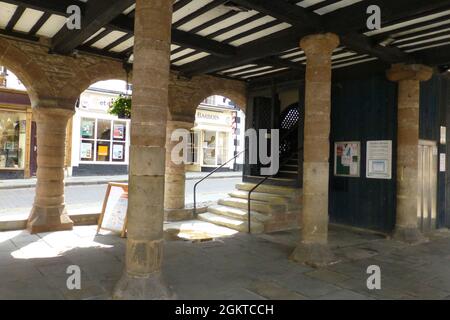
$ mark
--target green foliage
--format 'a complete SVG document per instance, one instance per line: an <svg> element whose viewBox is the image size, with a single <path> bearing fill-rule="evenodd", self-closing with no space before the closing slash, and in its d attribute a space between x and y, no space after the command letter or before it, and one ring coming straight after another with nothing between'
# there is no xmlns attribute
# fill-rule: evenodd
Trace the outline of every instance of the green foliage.
<svg viewBox="0 0 450 320"><path fill-rule="evenodd" d="M131 97L122 95L112 102L111 106L108 111L109 114L116 115L120 118L130 119L131 117L131 107L132 101Z"/></svg>

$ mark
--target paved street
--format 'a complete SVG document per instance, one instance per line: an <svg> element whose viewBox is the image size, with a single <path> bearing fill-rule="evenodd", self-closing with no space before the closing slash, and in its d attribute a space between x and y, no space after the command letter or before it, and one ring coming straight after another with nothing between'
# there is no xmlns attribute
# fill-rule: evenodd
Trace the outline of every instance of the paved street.
<svg viewBox="0 0 450 320"><path fill-rule="evenodd" d="M432 242L411 246L370 234L331 227L330 234L330 245L340 262L327 268L315 269L291 262L288 257L296 245L299 231L282 232L269 235L236 234L229 237L203 242L178 241L165 241L163 271L168 283L180 299L260 300L267 299L348 299L352 300L367 299L450 299L450 244L448 231L431 236ZM31 235L23 231L4 232L0 234L0 272L3 280L0 289L0 299L110 299L113 288L123 271L125 251L125 240L111 234L96 235L96 227L75 227L73 231ZM81 290L68 290L66 285L67 277L66 270L69 265L78 265L82 272ZM369 290L367 286L367 268L373 264L381 268L381 290Z"/></svg>
<svg viewBox="0 0 450 320"><path fill-rule="evenodd" d="M101 211L101 206L105 195L106 185L89 185L85 186L70 186L66 187L66 203L70 214L88 210L92 213ZM23 189L0 190L0 219L4 220L7 217L19 218L27 215L33 203L35 188L25 188ZM204 181L198 188L198 202L212 201L216 201L233 190L236 184L243 180L240 178L218 178ZM193 202L193 186L199 180L186 180L186 203L189 204Z"/></svg>

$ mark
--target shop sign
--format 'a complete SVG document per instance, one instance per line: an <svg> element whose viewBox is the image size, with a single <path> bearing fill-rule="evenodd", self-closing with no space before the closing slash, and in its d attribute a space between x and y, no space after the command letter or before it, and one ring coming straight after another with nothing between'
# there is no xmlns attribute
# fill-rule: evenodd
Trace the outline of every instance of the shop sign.
<svg viewBox="0 0 450 320"><path fill-rule="evenodd" d="M207 124L217 124L222 125L231 126L232 122L232 118L230 113L223 113L211 111L203 110L197 110L196 117L196 122L200 124L202 123Z"/></svg>

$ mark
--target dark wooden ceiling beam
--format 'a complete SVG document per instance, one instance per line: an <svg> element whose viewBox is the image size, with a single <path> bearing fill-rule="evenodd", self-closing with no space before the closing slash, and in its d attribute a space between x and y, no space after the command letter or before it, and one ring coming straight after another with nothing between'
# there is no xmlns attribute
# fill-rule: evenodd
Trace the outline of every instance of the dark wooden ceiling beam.
<svg viewBox="0 0 450 320"><path fill-rule="evenodd" d="M200 51L206 52L218 57L227 58L231 57L236 55L236 48L230 45L223 43L210 39L191 33L172 28L172 43L184 47L188 47ZM134 24L134 20L124 16L120 16L110 22L109 26L110 28L118 30L125 32L133 32Z"/></svg>
<svg viewBox="0 0 450 320"><path fill-rule="evenodd" d="M350 49L360 53L366 53L378 58L392 63L409 59L407 54L396 48L388 47L387 48L371 42L366 36L356 33L344 34L335 30L334 24L327 15L326 19L322 16L293 4L288 3L284 1L260 0L236 0L236 3L245 4L269 15L271 15L284 22L288 23L300 29L306 23L312 28L311 32L317 33L322 32L336 32L341 36L345 35L345 40L343 44ZM362 14L367 20L367 3L365 3L365 10ZM348 20L348 17L345 18L341 17L339 19Z"/></svg>
<svg viewBox="0 0 450 320"><path fill-rule="evenodd" d="M276 0L278 1L270 0L233 0L233 2L274 17L280 20L291 24L292 25L299 26L303 28L306 26L313 30L321 29L324 24L323 18L319 15L310 12L299 6L284 1Z"/></svg>
<svg viewBox="0 0 450 320"><path fill-rule="evenodd" d="M364 1L353 4L352 5L330 13L326 15L325 26L326 29L341 34L349 32L362 31L368 31L366 25L368 14L366 13L368 5L377 5L382 9L381 14L382 26L415 18L450 7L450 0L371 0L370 2Z"/></svg>
<svg viewBox="0 0 450 320"><path fill-rule="evenodd" d="M186 65L180 68L180 71L184 73L186 76L190 76L198 74L211 73L252 62L267 57L276 55L281 52L290 49L299 45L299 31L293 27L273 34L272 35L259 40L254 41L246 45L237 48L237 52L235 56L227 59L222 59L218 57L212 56L207 57L195 62Z"/></svg>
<svg viewBox="0 0 450 320"><path fill-rule="evenodd" d="M85 10L86 3L78 1L70 0L59 0L55 1L43 0L1 0L4 2L37 10L59 15L67 16L67 8L70 6L75 4L79 6L83 14Z"/></svg>
<svg viewBox="0 0 450 320"><path fill-rule="evenodd" d="M211 57L207 57L198 61L191 63L179 69L188 76L197 74L214 72L226 68L231 68L236 65L251 62L270 55L274 55L277 48L279 52L289 49L282 44L291 43L293 47L298 46L299 39L308 34L312 34L311 29L305 31L305 23L299 17L306 19L320 16L296 5L285 1L253 0L235 0L240 4L257 9L290 23L294 26L291 30L283 33L277 33L279 36L276 42L264 39L258 40L238 48L238 55L226 61ZM312 32L322 32L326 31L340 33L342 40L342 44L346 46L351 50L360 53L368 54L390 63L415 60L411 56L394 47L384 47L368 37L355 32L355 30L361 31L365 29L368 16L366 12L368 3L364 1L333 12L326 15L323 21L320 17L318 21L324 25L317 27L318 22L313 23L316 27ZM375 0L370 3L379 5L382 9L383 23L395 21L399 22L407 20L412 16L423 14L432 10L444 9L450 2L450 0ZM296 41L291 40L296 35ZM253 53L254 59L250 58ZM270 48L265 48L266 44Z"/></svg>
<svg viewBox="0 0 450 320"><path fill-rule="evenodd" d="M69 54L100 29L109 23L115 18L120 15L136 1L133 0L96 0L87 2L84 15L81 20L82 27L78 30L70 30L67 28L62 28L55 36L52 40L52 50L57 53L64 54Z"/></svg>

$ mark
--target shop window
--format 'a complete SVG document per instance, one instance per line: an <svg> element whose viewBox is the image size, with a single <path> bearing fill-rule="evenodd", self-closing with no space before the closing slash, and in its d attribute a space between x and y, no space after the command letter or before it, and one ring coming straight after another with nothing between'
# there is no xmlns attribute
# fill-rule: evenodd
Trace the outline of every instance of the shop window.
<svg viewBox="0 0 450 320"><path fill-rule="evenodd" d="M81 121L81 134L80 157L80 161L93 162L101 162L126 163L126 152L127 122L123 121L113 120L94 119L82 118Z"/></svg>
<svg viewBox="0 0 450 320"><path fill-rule="evenodd" d="M26 142L26 116L24 113L6 112L0 112L0 169L24 169Z"/></svg>
<svg viewBox="0 0 450 320"><path fill-rule="evenodd" d="M229 160L228 147L228 141L229 135L227 132L205 131L203 133L202 147L203 151L203 161L202 165L207 166L219 166L223 164Z"/></svg>
<svg viewBox="0 0 450 320"><path fill-rule="evenodd" d="M218 139L217 158L217 165L221 165L228 161L228 134L225 132L218 132Z"/></svg>

